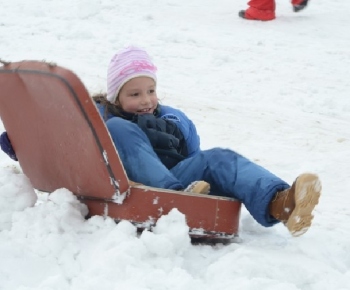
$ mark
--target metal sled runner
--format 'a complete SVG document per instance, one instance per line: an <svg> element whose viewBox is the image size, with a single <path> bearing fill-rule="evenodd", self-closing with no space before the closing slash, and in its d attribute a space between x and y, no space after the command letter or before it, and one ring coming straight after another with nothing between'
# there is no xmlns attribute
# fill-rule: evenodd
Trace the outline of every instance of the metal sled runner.
<svg viewBox="0 0 350 290"><path fill-rule="evenodd" d="M172 208L176 208L185 215L190 230L189 234L193 238L229 239L238 234L239 220L241 203L233 199L174 191L134 184L129 181L117 152L106 127L93 101L79 78L71 71L56 65L38 61L24 61L13 63L7 63L0 67L0 116L14 148L22 169L36 189L47 192L51 192L60 188L66 188L75 194L89 208L89 216L97 215L108 216L118 221L127 219L140 229L151 228L160 216L169 212Z"/></svg>

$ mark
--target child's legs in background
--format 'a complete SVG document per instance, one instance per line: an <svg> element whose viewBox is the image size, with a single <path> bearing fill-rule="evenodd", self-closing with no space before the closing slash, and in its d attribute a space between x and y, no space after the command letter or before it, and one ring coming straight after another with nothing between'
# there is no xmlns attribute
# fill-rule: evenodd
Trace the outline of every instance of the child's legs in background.
<svg viewBox="0 0 350 290"><path fill-rule="evenodd" d="M150 186L168 189L183 189L183 185L178 180L163 164L159 159L152 147L149 140L146 135L136 124L118 117L115 117L108 120L106 124L120 157L129 179L135 182L138 182Z"/></svg>
<svg viewBox="0 0 350 290"><path fill-rule="evenodd" d="M211 194L229 197L233 197L243 202L246 207L253 217L261 224L265 226L270 226L278 222L269 215L268 206L271 200L277 192L289 188L288 184L270 172L237 153L231 150L216 148L213 149L204 151L191 158L182 161L171 170L175 177L179 179L181 183L186 185L195 180L204 180L211 184Z"/></svg>
<svg viewBox="0 0 350 290"><path fill-rule="evenodd" d="M248 6L255 8L259 10L266 10L275 11L275 6L276 8L275 1L276 0L252 0L248 2Z"/></svg>
<svg viewBox="0 0 350 290"><path fill-rule="evenodd" d="M275 4L275 0L252 0L248 2L249 9L248 7L245 12L248 18L250 18L265 21L271 20L275 19L275 10L276 6Z"/></svg>

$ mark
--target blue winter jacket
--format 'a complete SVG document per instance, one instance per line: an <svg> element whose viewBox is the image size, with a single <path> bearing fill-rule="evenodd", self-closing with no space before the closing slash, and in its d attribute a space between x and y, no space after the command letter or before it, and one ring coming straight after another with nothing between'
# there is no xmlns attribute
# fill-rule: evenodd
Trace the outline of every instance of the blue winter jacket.
<svg viewBox="0 0 350 290"><path fill-rule="evenodd" d="M167 168L170 169L183 159L191 157L200 151L200 140L194 124L182 111L168 106L158 105L157 109L154 115L149 114L137 116L133 114L122 112L123 118L129 120L134 123L138 124L141 129L145 132L154 150L160 159ZM185 145L185 149L181 152L174 150L171 145L169 148L159 148L157 144L171 143L173 136L165 133L174 134L175 137L180 139L182 143L185 141ZM116 116L109 112L106 113L104 104L96 103L97 107L102 117L106 121L112 118L121 118L120 116ZM165 132L165 127L170 128L170 131ZM174 130L174 123L178 129ZM138 123L137 119L141 119Z"/></svg>

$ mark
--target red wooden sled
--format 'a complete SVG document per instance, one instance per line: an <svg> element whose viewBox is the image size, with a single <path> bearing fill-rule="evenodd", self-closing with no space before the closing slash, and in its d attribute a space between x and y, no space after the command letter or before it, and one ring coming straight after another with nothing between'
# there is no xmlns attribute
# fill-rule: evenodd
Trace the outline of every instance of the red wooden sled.
<svg viewBox="0 0 350 290"><path fill-rule="evenodd" d="M14 63L7 63L0 67L0 116L12 143L23 171L36 189L47 192L51 192L59 188L66 188L75 194L84 203L88 206L90 216L96 215L109 216L117 221L128 220L141 229L152 227L160 216L168 213L173 207L185 214L192 238L230 239L238 234L239 220L241 202L227 198L194 194L139 185L134 185L129 181L106 127L86 89L77 76L69 70L50 63L35 61L23 61Z"/></svg>

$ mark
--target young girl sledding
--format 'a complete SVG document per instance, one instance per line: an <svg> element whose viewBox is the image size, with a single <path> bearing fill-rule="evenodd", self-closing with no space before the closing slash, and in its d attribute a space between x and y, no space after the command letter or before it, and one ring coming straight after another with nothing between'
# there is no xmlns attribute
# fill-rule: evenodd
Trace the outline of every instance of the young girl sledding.
<svg viewBox="0 0 350 290"><path fill-rule="evenodd" d="M157 80L156 73L156 68L147 52L140 48L134 47L129 47L120 51L112 58L108 69L107 80L107 93L94 96L98 108L106 124L130 180L149 186L168 189L189 191L199 193L210 191L209 194L236 198L242 202L257 222L266 227L272 226L279 222L283 222L293 236L298 236L306 232L311 225L313 216L312 211L318 202L321 192L321 183L316 175L307 173L299 175L291 186L277 176L234 151L228 149L216 148L201 151L199 138L195 126L189 118L181 111L172 107L159 104L156 91ZM16 159L15 153L5 131L1 136L0 143L2 148L11 158Z"/></svg>

